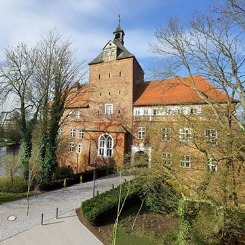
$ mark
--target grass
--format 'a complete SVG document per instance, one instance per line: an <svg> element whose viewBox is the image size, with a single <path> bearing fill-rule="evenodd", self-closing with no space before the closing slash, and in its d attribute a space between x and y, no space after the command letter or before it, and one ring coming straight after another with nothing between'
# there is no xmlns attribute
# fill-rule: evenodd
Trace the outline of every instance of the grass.
<svg viewBox="0 0 245 245"><path fill-rule="evenodd" d="M119 227L117 235L117 245L126 245L124 244L133 245L153 245L172 244L175 240L179 222L177 218L168 215L164 216L150 212L146 208L142 208L142 209L136 220L135 219L137 213L139 209L140 204L136 204L123 211L119 220ZM115 221L115 217L111 216L102 224L99 226L93 226L87 222L82 213L80 208L77 212L78 217L83 224L96 236L106 245L111 244L112 238L113 229L113 225Z"/></svg>
<svg viewBox="0 0 245 245"><path fill-rule="evenodd" d="M9 202L23 198L25 198L27 195L26 191L25 193L0 193L0 205L4 203Z"/></svg>
<svg viewBox="0 0 245 245"><path fill-rule="evenodd" d="M15 144L15 142L13 141L7 140L9 141L0 141L0 147L11 145Z"/></svg>

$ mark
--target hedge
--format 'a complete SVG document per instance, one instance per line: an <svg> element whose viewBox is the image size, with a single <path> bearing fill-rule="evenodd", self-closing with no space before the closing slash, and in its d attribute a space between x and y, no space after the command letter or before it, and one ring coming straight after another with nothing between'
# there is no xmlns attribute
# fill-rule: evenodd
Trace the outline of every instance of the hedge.
<svg viewBox="0 0 245 245"><path fill-rule="evenodd" d="M105 192L91 199L82 202L81 207L82 212L85 218L90 224L95 225L101 224L105 219L106 217L111 216L116 214L118 205L120 189L120 186ZM125 207L139 200L139 193L141 189L139 183L138 185L136 181L132 180L121 185L122 190L121 191L121 200L127 199L126 200Z"/></svg>
<svg viewBox="0 0 245 245"><path fill-rule="evenodd" d="M64 187L72 186L72 185L86 182L94 180L93 179L93 170L91 171L84 171L86 172L70 175L68 175L69 177L58 179L53 180L51 181L47 180L43 180L40 184L39 186L39 190L44 191L49 191L63 188ZM97 178L105 176L114 172L114 168L113 167L105 168L96 169L96 176Z"/></svg>

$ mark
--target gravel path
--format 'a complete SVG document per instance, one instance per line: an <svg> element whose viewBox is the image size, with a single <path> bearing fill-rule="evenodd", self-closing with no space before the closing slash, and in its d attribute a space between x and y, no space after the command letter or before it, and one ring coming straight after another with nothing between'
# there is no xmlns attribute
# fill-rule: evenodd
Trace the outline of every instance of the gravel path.
<svg viewBox="0 0 245 245"><path fill-rule="evenodd" d="M59 211L59 215L63 215L79 207L80 207L82 201L92 198L92 190L93 182L88 182L76 185L58 190L44 193L34 196L30 197L29 203L30 205L29 214L27 217L27 200L23 199L8 203L0 205L0 241L4 240L22 232L30 229L41 224L41 214L44 213L44 223L55 218L56 214L56 207ZM111 188L113 183L115 186L125 181L123 180L131 178L130 176L125 176L121 180L118 175L111 175L100 179L96 180L96 191L103 192ZM15 221L9 221L8 218L10 216L15 216L17 217Z"/></svg>

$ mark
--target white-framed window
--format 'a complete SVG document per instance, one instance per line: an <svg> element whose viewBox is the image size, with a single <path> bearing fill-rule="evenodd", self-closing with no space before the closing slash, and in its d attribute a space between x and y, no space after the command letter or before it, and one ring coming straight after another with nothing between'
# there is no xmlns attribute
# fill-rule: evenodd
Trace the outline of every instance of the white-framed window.
<svg viewBox="0 0 245 245"><path fill-rule="evenodd" d="M171 108L166 108L166 115L172 115L173 113L173 109Z"/></svg>
<svg viewBox="0 0 245 245"><path fill-rule="evenodd" d="M75 133L75 128L71 128L70 131L70 136L73 138L75 138L76 132Z"/></svg>
<svg viewBox="0 0 245 245"><path fill-rule="evenodd" d="M171 128L162 128L161 131L161 140L167 142L169 142L171 139Z"/></svg>
<svg viewBox="0 0 245 245"><path fill-rule="evenodd" d="M116 54L116 50L112 49L111 51L111 55L115 55Z"/></svg>
<svg viewBox="0 0 245 245"><path fill-rule="evenodd" d="M72 114L73 114L71 110L68 114L68 119L71 119L72 118Z"/></svg>
<svg viewBox="0 0 245 245"><path fill-rule="evenodd" d="M78 111L76 113L76 119L80 119L81 115L81 113L82 112Z"/></svg>
<svg viewBox="0 0 245 245"><path fill-rule="evenodd" d="M191 159L189 155L181 155L180 158L180 166L184 168L191 168Z"/></svg>
<svg viewBox="0 0 245 245"><path fill-rule="evenodd" d="M163 152L162 154L163 164L170 165L172 162L172 154L168 152Z"/></svg>
<svg viewBox="0 0 245 245"><path fill-rule="evenodd" d="M159 115L159 109L153 109L153 115L155 116Z"/></svg>
<svg viewBox="0 0 245 245"><path fill-rule="evenodd" d="M80 142L77 146L77 153L81 153L82 151L82 144Z"/></svg>
<svg viewBox="0 0 245 245"><path fill-rule="evenodd" d="M82 129L79 129L78 132L78 138L83 138L84 137L84 133Z"/></svg>
<svg viewBox="0 0 245 245"><path fill-rule="evenodd" d="M181 142L191 142L192 140L192 129L190 128L183 128L179 129L179 138Z"/></svg>
<svg viewBox="0 0 245 245"><path fill-rule="evenodd" d="M101 135L98 142L98 154L99 156L108 157L112 157L113 155L113 139L110 135L104 134L105 135Z"/></svg>
<svg viewBox="0 0 245 245"><path fill-rule="evenodd" d="M137 116L141 114L141 113L140 109L134 109L134 115Z"/></svg>
<svg viewBox="0 0 245 245"><path fill-rule="evenodd" d="M205 137L206 137L208 142L213 144L217 144L218 137L217 130L215 129L209 129L205 130Z"/></svg>
<svg viewBox="0 0 245 245"><path fill-rule="evenodd" d="M192 107L190 110L190 114L192 114L196 115L201 114L201 107L199 106L194 106L196 107Z"/></svg>
<svg viewBox="0 0 245 245"><path fill-rule="evenodd" d="M60 127L58 130L58 135L61 136L63 132L63 129Z"/></svg>
<svg viewBox="0 0 245 245"><path fill-rule="evenodd" d="M146 127L144 127L140 126L139 128L138 126L138 139L145 139L146 137Z"/></svg>
<svg viewBox="0 0 245 245"><path fill-rule="evenodd" d="M75 144L72 142L70 143L69 144L69 152L74 152L75 148Z"/></svg>
<svg viewBox="0 0 245 245"><path fill-rule="evenodd" d="M113 105L111 104L105 104L105 114L109 114L107 115L113 114Z"/></svg>
<svg viewBox="0 0 245 245"><path fill-rule="evenodd" d="M208 161L208 170L213 172L217 172L218 169L217 162L214 158L209 158Z"/></svg>
<svg viewBox="0 0 245 245"><path fill-rule="evenodd" d="M148 109L144 109L144 113L142 114L147 115L149 114L149 113Z"/></svg>

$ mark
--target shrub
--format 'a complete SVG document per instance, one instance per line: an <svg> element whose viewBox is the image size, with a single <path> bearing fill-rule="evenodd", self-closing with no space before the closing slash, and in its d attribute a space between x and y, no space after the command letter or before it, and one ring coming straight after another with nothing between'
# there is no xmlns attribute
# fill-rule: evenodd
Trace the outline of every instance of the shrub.
<svg viewBox="0 0 245 245"><path fill-rule="evenodd" d="M72 168L64 167L58 167L55 172L55 178L58 179L63 179L69 177L71 177L73 175L73 171Z"/></svg>
<svg viewBox="0 0 245 245"><path fill-rule="evenodd" d="M64 180L55 180L51 181L45 180L41 182L39 186L39 190L44 191L49 191L58 189L63 188L64 182Z"/></svg>
<svg viewBox="0 0 245 245"><path fill-rule="evenodd" d="M28 182L23 178L19 176L14 176L13 178L13 182L12 184L11 178L7 177L1 177L0 180L0 192L7 193L22 193L27 191L28 187Z"/></svg>
<svg viewBox="0 0 245 245"><path fill-rule="evenodd" d="M115 188L101 194L101 195L97 196L92 199L87 200L82 203L81 208L84 216L88 222L94 225L97 225L103 222L102 221L109 216L116 214L117 209L119 200L120 186L119 186ZM136 200L140 191L140 187L137 183L136 181L131 181L121 185L121 200L127 199L125 207Z"/></svg>
<svg viewBox="0 0 245 245"><path fill-rule="evenodd" d="M44 180L40 183L39 188L39 190L44 191L50 191L58 189L65 187L71 186L75 184L77 184L81 182L81 178L83 183L85 182L92 181L93 179L93 170L84 172L83 173L73 174L71 168L62 167L58 169L56 173L56 179L54 180ZM104 176L108 174L113 173L114 168L110 167L105 167L107 168L96 169L96 177L98 178ZM64 184L65 181L65 186Z"/></svg>

